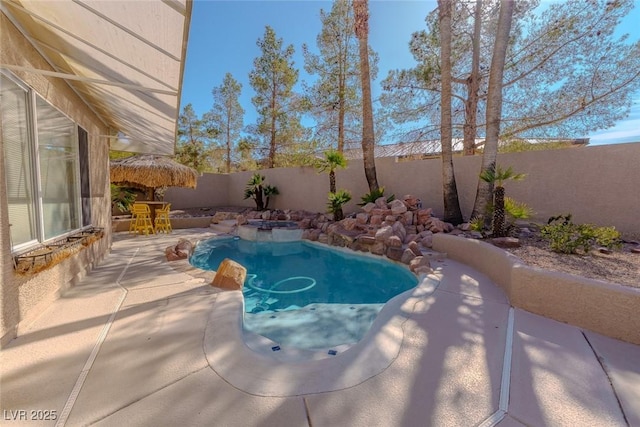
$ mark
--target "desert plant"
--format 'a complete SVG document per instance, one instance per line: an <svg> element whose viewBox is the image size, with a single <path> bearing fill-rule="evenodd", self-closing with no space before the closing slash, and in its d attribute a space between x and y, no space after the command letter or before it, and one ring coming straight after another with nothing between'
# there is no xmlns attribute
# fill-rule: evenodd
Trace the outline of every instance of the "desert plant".
<svg viewBox="0 0 640 427"><path fill-rule="evenodd" d="M482 232L484 227L484 219L480 216L478 216L473 218L469 221L470 227L472 231Z"/></svg>
<svg viewBox="0 0 640 427"><path fill-rule="evenodd" d="M247 183L244 193L244 199L252 198L256 204L256 210L261 211L267 209L270 197L279 194L279 190L274 186L266 184L265 181L266 177L258 173L254 173ZM266 203L264 202L266 197Z"/></svg>
<svg viewBox="0 0 640 427"><path fill-rule="evenodd" d="M505 190L503 186L503 183L508 180L521 180L526 176L523 174L516 174L511 167L503 170L499 165L494 169L485 169L480 175L480 177L483 181L494 184L493 201L493 212L492 235L495 237L503 237L507 235L507 229L505 226Z"/></svg>
<svg viewBox="0 0 640 427"><path fill-rule="evenodd" d="M110 184L112 207L117 209L122 212L129 212L131 205L136 201L136 194L130 188L124 187L119 186L115 184Z"/></svg>
<svg viewBox="0 0 640 427"><path fill-rule="evenodd" d="M352 197L348 190L341 189L335 192L328 192L328 211L334 215L334 220L339 221L343 219L344 215L342 210L342 206L350 201Z"/></svg>
<svg viewBox="0 0 640 427"><path fill-rule="evenodd" d="M358 203L358 206L363 206L369 203L373 203L379 198L384 196L384 192L385 188L383 186L375 190L368 193L361 197L361 203ZM389 203L395 199L395 195L392 194L391 196L387 197L386 201Z"/></svg>
<svg viewBox="0 0 640 427"><path fill-rule="evenodd" d="M541 230L542 237L549 241L550 246L553 251L568 254L574 254L581 250L585 253L588 253L594 245L602 246L612 249L621 245L621 234L613 227L597 227L591 224L576 224L571 221L571 214L551 217L548 222Z"/></svg>
<svg viewBox="0 0 640 427"><path fill-rule="evenodd" d="M278 188L272 185L265 185L263 188L263 194L265 199L264 208L265 210L268 209L269 202L271 197L279 194L279 192Z"/></svg>
<svg viewBox="0 0 640 427"><path fill-rule="evenodd" d="M344 169L347 165L347 161L342 153L334 150L330 150L325 153L325 158L317 162L315 167L317 168L319 172L323 172L328 171L329 175L330 187L330 192L335 193L336 191L336 183L335 170L339 167Z"/></svg>

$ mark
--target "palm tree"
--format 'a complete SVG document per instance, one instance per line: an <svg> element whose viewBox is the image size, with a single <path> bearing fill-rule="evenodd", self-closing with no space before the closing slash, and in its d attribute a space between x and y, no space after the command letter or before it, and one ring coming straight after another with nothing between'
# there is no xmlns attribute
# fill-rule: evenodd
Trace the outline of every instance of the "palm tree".
<svg viewBox="0 0 640 427"><path fill-rule="evenodd" d="M379 186L377 181L375 164L374 151L375 138L374 136L373 113L371 94L371 85L369 61L368 38L369 29L368 24L369 13L368 8L368 0L353 0L353 4L355 23L355 31L359 44L360 72L362 92L363 126L362 145L365 174L371 192L377 191Z"/></svg>
<svg viewBox="0 0 640 427"><path fill-rule="evenodd" d="M496 163L502 111L502 86L506 53L508 46L514 7L514 2L510 0L500 0L500 9L489 76L486 110L486 135L481 170L481 174L495 174ZM486 208L491 199L493 184L479 179L473 210L471 217L485 217Z"/></svg>
<svg viewBox="0 0 640 427"><path fill-rule="evenodd" d="M280 194L278 189L276 186L270 185L265 185L263 189L263 193L265 198L264 209L268 209L270 198L273 196Z"/></svg>
<svg viewBox="0 0 640 427"><path fill-rule="evenodd" d="M495 170L487 169L480 174L480 179L485 182L493 186L495 185L493 196L493 226L492 233L493 237L502 237L506 236L505 219L505 190L503 186L503 183L508 180L521 180L527 175L523 174L515 174L511 167L504 170L498 165Z"/></svg>
<svg viewBox="0 0 640 427"><path fill-rule="evenodd" d="M316 168L321 172L329 171L330 187L330 193L336 193L336 182L335 171L338 167L342 168L346 168L347 164L347 161L342 153L334 150L330 150L325 153L325 158L317 163Z"/></svg>
<svg viewBox="0 0 640 427"><path fill-rule="evenodd" d="M452 16L452 0L438 0L439 19L441 35L441 124L442 168L444 207L444 220L457 225L463 221L462 215L459 203L452 154L452 118L451 114L452 82L451 48L452 38L451 22Z"/></svg>

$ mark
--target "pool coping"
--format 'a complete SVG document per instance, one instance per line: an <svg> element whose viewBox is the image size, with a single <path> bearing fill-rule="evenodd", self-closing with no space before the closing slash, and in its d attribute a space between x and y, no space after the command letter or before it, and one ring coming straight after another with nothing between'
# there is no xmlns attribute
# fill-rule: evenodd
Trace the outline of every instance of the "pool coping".
<svg viewBox="0 0 640 427"><path fill-rule="evenodd" d="M244 300L241 290L218 292L205 329L204 350L209 366L222 378L236 388L252 395L270 397L287 397L335 391L355 386L383 372L397 358L404 339L404 325L411 317L417 304L433 294L438 287L441 277L435 273L419 276L417 286L400 294L387 302L377 316L368 332L358 343L332 357L315 360L285 360L289 357L295 358L298 349L288 355L286 349L276 357L273 353L259 352L246 345L243 328Z"/></svg>

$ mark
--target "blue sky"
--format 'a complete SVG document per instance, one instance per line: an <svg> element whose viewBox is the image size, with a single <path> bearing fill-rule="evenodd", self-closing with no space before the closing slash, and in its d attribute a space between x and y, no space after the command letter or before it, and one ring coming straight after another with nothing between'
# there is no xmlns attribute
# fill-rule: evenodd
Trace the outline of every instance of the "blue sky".
<svg viewBox="0 0 640 427"><path fill-rule="evenodd" d="M248 80L248 75L252 68L254 59L261 54L255 42L263 36L266 24L273 27L278 37L283 38L285 45L293 44L296 52L294 58L295 65L300 71L299 85L303 80L310 80L303 68L302 44L306 43L314 50L316 37L321 29L319 14L320 9L331 10L331 1L300 0L295 1L216 1L194 0L182 91L181 109L190 102L199 116L212 107L211 90L222 83L224 75L229 71L243 86L240 101L245 110L244 125L256 123L255 109L251 102L253 92ZM379 84L387 75L390 69L412 68L416 64L407 47L412 33L425 28L424 18L436 5L436 0L370 0L370 44L380 57L378 78L372 85L374 99L382 92ZM579 137L590 136L592 145L640 141L640 92L629 117L613 128L590 135L575 135ZM619 33L630 33L632 41L640 39L640 30L637 25L640 20L640 0L622 24Z"/></svg>

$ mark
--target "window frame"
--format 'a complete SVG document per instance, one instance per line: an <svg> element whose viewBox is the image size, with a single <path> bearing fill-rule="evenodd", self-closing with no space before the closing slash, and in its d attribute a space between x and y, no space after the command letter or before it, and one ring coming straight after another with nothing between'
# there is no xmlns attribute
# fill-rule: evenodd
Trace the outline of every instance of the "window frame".
<svg viewBox="0 0 640 427"><path fill-rule="evenodd" d="M78 123L23 81L6 69L0 69L1 74L26 92L26 122L28 128L26 132L28 140L29 158L31 169L31 201L34 205L35 225L35 239L15 245L11 242L11 255L18 255L54 241L67 237L92 226L91 224L84 225L81 181L79 135L78 129L82 129L86 132ZM45 239L43 191L40 163L40 149L38 132L37 105L38 98L49 107L54 109L69 121L74 130L71 134L71 142L75 150L74 162L75 166L73 183L75 187L75 213L77 220L76 228ZM90 159L90 147L88 142L89 138L87 132L87 158ZM5 177L5 187L8 185Z"/></svg>

